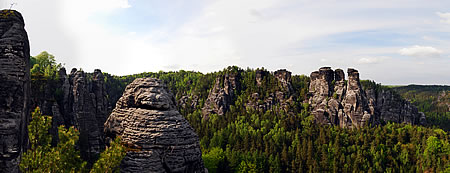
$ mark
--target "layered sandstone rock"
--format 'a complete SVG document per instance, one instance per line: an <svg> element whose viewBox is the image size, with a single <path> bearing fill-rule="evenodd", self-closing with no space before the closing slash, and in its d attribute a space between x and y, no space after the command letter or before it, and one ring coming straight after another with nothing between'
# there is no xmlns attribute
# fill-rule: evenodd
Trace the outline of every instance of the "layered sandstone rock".
<svg viewBox="0 0 450 173"><path fill-rule="evenodd" d="M176 109L174 97L160 80L151 78L140 78L135 80L127 86L123 95L118 101L115 108L108 119L105 124L105 132L108 137L120 136L123 142L128 144L133 150L128 151L121 164L121 172L204 172L205 170L201 156L198 136L188 122L179 113Z"/></svg>
<svg viewBox="0 0 450 173"><path fill-rule="evenodd" d="M368 88L364 90L360 82L358 71L350 68L347 70L348 76L348 81L345 81L345 77L343 72L340 68L334 71L329 67L322 67L317 71L310 73L311 80L309 88L310 94L309 102L316 122L320 124L329 124L338 125L345 128L358 128L367 124L377 124L390 121L399 123L420 124L424 124L425 120L424 114L417 111L418 110L407 101L401 98L391 90L385 89Z"/></svg>
<svg viewBox="0 0 450 173"><path fill-rule="evenodd" d="M30 83L29 44L27 34L24 28L24 20L19 12L12 10L4 10L0 12L0 172L11 173L19 172L19 167L20 155L26 148L28 139L27 132L27 126L29 119L30 109L29 111Z"/></svg>

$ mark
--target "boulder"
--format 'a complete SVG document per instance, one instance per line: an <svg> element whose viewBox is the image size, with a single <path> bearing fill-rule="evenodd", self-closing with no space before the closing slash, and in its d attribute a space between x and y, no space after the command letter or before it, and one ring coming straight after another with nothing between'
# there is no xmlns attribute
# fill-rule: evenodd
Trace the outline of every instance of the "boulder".
<svg viewBox="0 0 450 173"><path fill-rule="evenodd" d="M198 137L194 130L176 109L174 96L168 91L166 86L162 81L152 78L140 78L135 80L127 86L122 97L118 101L115 108L105 123L105 134L110 138L120 136L123 143L126 143L130 148L120 166L122 172L204 172L205 170L202 160Z"/></svg>

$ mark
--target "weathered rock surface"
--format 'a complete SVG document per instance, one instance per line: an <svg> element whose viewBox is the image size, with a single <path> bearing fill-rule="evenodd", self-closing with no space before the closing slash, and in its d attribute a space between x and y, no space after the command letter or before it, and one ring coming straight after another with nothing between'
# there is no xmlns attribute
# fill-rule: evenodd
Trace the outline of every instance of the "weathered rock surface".
<svg viewBox="0 0 450 173"><path fill-rule="evenodd" d="M107 97L104 81L104 77L101 71L97 69L92 73L85 73L74 68L67 76L65 68L61 68L58 73L59 81L44 81L40 83L33 83L33 87L32 99L33 107L39 106L44 115L48 115L53 117L53 123L51 133L57 140L57 127L61 125L70 126L75 126L80 132L79 146L83 159L87 160L90 165L93 162L105 146L103 134L103 125L109 115L111 109ZM55 139L52 144L57 144ZM44 89L42 92L40 88Z"/></svg>
<svg viewBox="0 0 450 173"><path fill-rule="evenodd" d="M264 112L272 109L277 105L286 112L290 111L288 107L293 101L292 90L293 92L292 84L291 73L285 69L281 69L273 72L273 76L276 80L274 84L266 83L271 81L268 79L271 74L269 71L261 70L257 69L255 78L257 86L261 87L263 85L269 85L275 88L274 92L269 93L267 96L263 96L259 93L253 93L249 99L245 107Z"/></svg>
<svg viewBox="0 0 450 173"><path fill-rule="evenodd" d="M30 83L29 44L27 34L24 28L24 20L19 12L12 10L4 10L0 12L0 172L11 173L19 172L19 167L20 155L27 147L28 136L27 131L27 126L30 115L29 105L30 89Z"/></svg>
<svg viewBox="0 0 450 173"><path fill-rule="evenodd" d="M261 86L262 84L262 80L263 82L264 78L270 74L268 71L258 69L255 71L256 75L256 81L258 86Z"/></svg>
<svg viewBox="0 0 450 173"><path fill-rule="evenodd" d="M216 81L206 100L203 108L202 109L202 113L204 118L208 118L208 115L212 114L223 115L228 111L231 104L235 95L235 90L239 88L240 84L239 81L240 77L240 73L235 73L231 72L227 73L223 76L216 78Z"/></svg>
<svg viewBox="0 0 450 173"><path fill-rule="evenodd" d="M100 153L102 145L102 132L98 125L99 123L97 119L101 115L96 115L95 100L95 94L90 92L88 83L86 77L85 73L82 71L77 71L70 74L72 82L72 90L69 90L70 99L67 100L72 103L72 109L69 108L69 116L73 118L73 124L80 132L79 144L81 152L82 157L89 161L94 161L96 156Z"/></svg>
<svg viewBox="0 0 450 173"><path fill-rule="evenodd" d="M166 86L160 80L151 78L140 78L135 80L127 86L122 97L118 101L115 108L108 119L105 124L105 134L109 137L121 136L123 142L131 146L133 150L128 151L121 164L121 172L204 172L205 170L201 156L201 152L199 144L199 138L187 121L179 113L176 109L175 100L172 94L168 91Z"/></svg>
<svg viewBox="0 0 450 173"><path fill-rule="evenodd" d="M358 71L350 68L347 70L348 76L348 81L345 81L345 77L343 72L340 68L334 71L329 67L322 67L317 71L310 73L311 80L309 88L310 96L309 102L316 122L320 124L331 124L338 125L345 128L358 128L367 124L377 124L390 121L399 123L422 124L426 121L424 114L419 112L416 108L407 101L401 98L392 91L387 89L378 90L375 88L369 88L364 90L360 82Z"/></svg>

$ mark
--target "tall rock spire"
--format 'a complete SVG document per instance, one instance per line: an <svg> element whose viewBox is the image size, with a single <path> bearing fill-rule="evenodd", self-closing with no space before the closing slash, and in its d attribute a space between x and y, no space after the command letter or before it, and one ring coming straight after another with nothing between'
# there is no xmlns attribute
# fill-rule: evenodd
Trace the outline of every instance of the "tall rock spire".
<svg viewBox="0 0 450 173"><path fill-rule="evenodd" d="M2 10L0 13L0 168L0 172L11 173L19 172L19 165L21 153L26 149L28 141L27 125L29 120L30 112L29 108L30 86L30 51L27 33L24 28L24 20L19 12L12 10Z"/></svg>

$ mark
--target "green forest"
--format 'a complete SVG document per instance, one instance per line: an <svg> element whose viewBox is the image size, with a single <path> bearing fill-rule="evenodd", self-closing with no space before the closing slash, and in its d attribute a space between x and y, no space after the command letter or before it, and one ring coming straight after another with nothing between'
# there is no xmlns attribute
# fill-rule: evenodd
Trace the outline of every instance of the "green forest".
<svg viewBox="0 0 450 173"><path fill-rule="evenodd" d="M389 123L385 125L368 125L358 129L345 129L335 126L314 124L307 102L309 77L304 75L293 75L290 94L291 101L286 105L278 102L266 110L254 109L245 106L250 102L263 102L278 92L284 92L285 89L272 73L263 68L259 69L244 69L234 66L230 66L220 71L205 74L193 71L159 72L149 72L124 76L116 76L104 72L108 98L113 104L120 98L125 87L135 79L143 77L151 77L158 78L164 81L177 100L187 97L187 106L178 105L179 112L184 116L199 135L204 164L210 172L397 172L450 172L450 152L449 137L450 115L447 107L450 102L450 88L443 86L412 86L392 87L377 85L383 89L393 89L402 97L412 102L418 109L426 114L427 126L419 126L403 124ZM224 85L224 79L227 74L234 74L237 78L239 85L235 90L229 110L223 115L211 114L206 118L201 114L204 104L217 79L220 81L220 87ZM45 87L57 81L59 69L63 66L55 62L55 57L45 52L35 57L31 57L32 67L32 90L38 94ZM256 80L256 71L266 72L259 86ZM50 151L49 144L47 136L43 150ZM56 88L53 94L56 99L60 98L59 92ZM257 92L260 100L254 100L252 95ZM40 128L51 129L47 123ZM76 160L78 164L82 166L84 161ZM61 133L67 133L64 129L60 128ZM73 138L68 140L77 140Z"/></svg>

